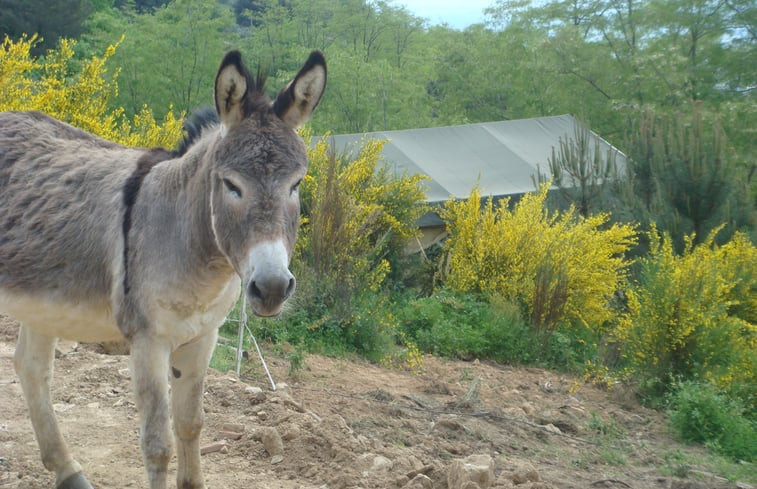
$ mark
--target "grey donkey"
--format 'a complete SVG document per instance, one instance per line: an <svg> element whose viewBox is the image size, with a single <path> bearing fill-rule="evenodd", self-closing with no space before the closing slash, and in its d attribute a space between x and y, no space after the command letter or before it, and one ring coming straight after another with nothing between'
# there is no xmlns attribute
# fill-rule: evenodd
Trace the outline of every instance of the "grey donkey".
<svg viewBox="0 0 757 489"><path fill-rule="evenodd" d="M0 310L21 322L14 363L25 395L44 466L55 473L57 489L86 489L92 487L64 443L54 414L50 394L56 338L93 342L125 338L131 346L131 376L140 420L142 452L150 489L166 489L168 464L176 438L178 489L206 488L200 465L199 437L203 424L202 400L204 376L220 326L243 289L255 314L262 316L276 316L296 287L289 266L299 222L298 186L307 172L306 147L295 130L308 120L321 99L326 83L326 64L322 54L314 51L294 79L271 101L265 94L263 77L252 78L237 50L224 56L215 80L215 106L219 122L206 128L179 151L126 147L104 140L37 112L0 112Z"/></svg>

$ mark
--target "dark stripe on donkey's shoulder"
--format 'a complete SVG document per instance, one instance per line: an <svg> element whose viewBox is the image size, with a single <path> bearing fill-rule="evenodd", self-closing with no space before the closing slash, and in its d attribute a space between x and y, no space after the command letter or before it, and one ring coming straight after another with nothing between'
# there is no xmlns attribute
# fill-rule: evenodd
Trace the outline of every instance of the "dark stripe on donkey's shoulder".
<svg viewBox="0 0 757 489"><path fill-rule="evenodd" d="M128 294L130 289L128 260L129 258L129 234L132 224L132 212L143 181L145 177L155 165L161 162L174 157L175 153L162 148L153 148L146 151L138 161L135 169L124 184L123 191L123 198L124 212L122 224L122 230L124 243L123 250L123 264L124 274L123 285L124 295Z"/></svg>

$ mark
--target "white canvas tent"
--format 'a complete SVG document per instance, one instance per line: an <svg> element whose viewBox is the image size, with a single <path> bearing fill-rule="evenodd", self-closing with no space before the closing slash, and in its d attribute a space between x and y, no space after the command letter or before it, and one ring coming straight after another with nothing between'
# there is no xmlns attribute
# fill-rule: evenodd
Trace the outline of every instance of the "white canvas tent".
<svg viewBox="0 0 757 489"><path fill-rule="evenodd" d="M385 161L397 174L424 174L430 179L425 182L428 203L435 204L441 203L451 198L466 198L477 183L483 196L499 197L520 195L535 190L536 173L548 174L552 149L559 150L561 140L575 139L578 122L571 114L547 117L431 128L414 129L328 136L338 153L349 154L356 151L364 139L388 140L381 153ZM599 145L601 157L606 157L608 150L614 153L620 170L625 166L625 155L593 132L589 134ZM438 216L426 215L420 224L426 232L443 225ZM434 236L428 236L424 244L434 240Z"/></svg>

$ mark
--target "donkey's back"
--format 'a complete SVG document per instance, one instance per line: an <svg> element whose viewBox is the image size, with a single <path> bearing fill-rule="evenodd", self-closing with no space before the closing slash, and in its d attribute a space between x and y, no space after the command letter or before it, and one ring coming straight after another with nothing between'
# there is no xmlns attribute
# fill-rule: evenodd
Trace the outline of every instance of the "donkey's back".
<svg viewBox="0 0 757 489"><path fill-rule="evenodd" d="M71 316L71 328L55 327L54 335L76 339L105 339L119 336L112 319L110 295L121 242L121 189L143 150L124 147L99 138L37 112L0 112L0 310L29 323L64 326L66 316ZM91 321L102 324L103 328L91 329ZM77 329L87 330L87 334L77 334Z"/></svg>

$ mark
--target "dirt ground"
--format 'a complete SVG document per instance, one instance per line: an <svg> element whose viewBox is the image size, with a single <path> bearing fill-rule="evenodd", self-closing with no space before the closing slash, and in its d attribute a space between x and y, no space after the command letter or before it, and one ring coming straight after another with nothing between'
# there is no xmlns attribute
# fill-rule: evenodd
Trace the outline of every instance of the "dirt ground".
<svg viewBox="0 0 757 489"><path fill-rule="evenodd" d="M623 388L604 391L566 375L538 369L517 369L476 362L462 362L426 358L422 375L372 365L311 355L305 357L305 367L290 375L288 362L268 352L267 359L279 388L273 392L255 355L249 359L244 378L211 370L207 379L204 403L207 418L202 443L210 452L202 456L208 489L345 489L349 488L474 489L519 487L524 489L615 488L654 489L752 488L746 482L730 482L704 468L675 462L706 458L701 449L679 445L668 435L662 415L639 405ZM138 442L137 414L131 395L127 357L102 354L94 345L66 346L55 363L54 406L69 446L96 488L146 488ZM0 315L0 489L52 488L53 477L43 468L12 362L18 325Z"/></svg>

